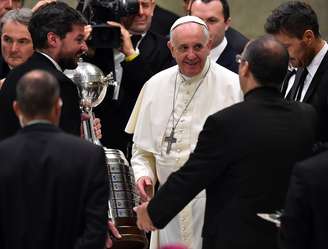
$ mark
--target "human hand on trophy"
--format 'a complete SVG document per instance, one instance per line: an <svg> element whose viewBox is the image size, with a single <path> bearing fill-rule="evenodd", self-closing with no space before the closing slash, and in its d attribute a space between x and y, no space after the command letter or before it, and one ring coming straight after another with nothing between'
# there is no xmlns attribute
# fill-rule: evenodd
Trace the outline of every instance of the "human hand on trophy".
<svg viewBox="0 0 328 249"><path fill-rule="evenodd" d="M150 200L153 196L154 192L153 188L153 184L151 178L148 176L142 176L144 177L140 177L137 181L137 185L136 185L141 201L142 202L146 202Z"/></svg>
<svg viewBox="0 0 328 249"><path fill-rule="evenodd" d="M93 128L95 135L97 139L101 139L102 138L101 125L101 120L99 118L93 117ZM81 121L85 121L90 119L91 117L86 113L82 113L81 116ZM80 128L81 132L81 138L84 138L84 131L82 125L82 123Z"/></svg>
<svg viewBox="0 0 328 249"><path fill-rule="evenodd" d="M118 230L114 224L110 219L108 222L108 228L110 232L110 234L108 234L106 241L106 248L112 248L113 244L112 236L113 236L118 239L121 239L122 237Z"/></svg>

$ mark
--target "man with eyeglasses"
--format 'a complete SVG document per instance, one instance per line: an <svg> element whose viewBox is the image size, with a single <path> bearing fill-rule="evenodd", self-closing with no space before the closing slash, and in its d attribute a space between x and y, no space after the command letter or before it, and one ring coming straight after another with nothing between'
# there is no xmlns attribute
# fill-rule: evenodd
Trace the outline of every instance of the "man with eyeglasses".
<svg viewBox="0 0 328 249"><path fill-rule="evenodd" d="M133 142L134 142L131 164L134 171L138 189L142 200L147 201L152 197L151 190L157 180L160 186L164 184L168 176L183 165L195 147L199 132L208 116L219 110L241 101L241 92L238 82L238 76L234 73L217 64L209 59L210 41L207 26L199 17L186 16L177 20L171 28L171 39L168 44L172 54L178 65L163 71L152 77L145 85L139 97L126 130L134 134ZM152 234L151 247L156 249L169 243L183 243L191 249L199 249L201 245L201 224L203 224L205 199L203 191L163 230ZM169 204L163 204L163 209Z"/></svg>
<svg viewBox="0 0 328 249"><path fill-rule="evenodd" d="M202 130L199 135L197 146L187 162L178 170L170 175L165 183L159 190L153 199L135 208L138 216L137 223L140 229L147 231L165 227L175 215L202 190L206 190L206 205L204 225L202 233L203 241L203 249L225 248L234 249L277 249L277 230L276 226L258 217L257 213L272 213L283 208L286 193L291 170L294 163L310 154L315 135L315 111L310 105L284 100L280 94L279 87L286 73L289 57L286 48L271 36L264 36L249 43L240 57L238 55L240 85L244 95L244 102L239 103L218 112L208 117Z"/></svg>

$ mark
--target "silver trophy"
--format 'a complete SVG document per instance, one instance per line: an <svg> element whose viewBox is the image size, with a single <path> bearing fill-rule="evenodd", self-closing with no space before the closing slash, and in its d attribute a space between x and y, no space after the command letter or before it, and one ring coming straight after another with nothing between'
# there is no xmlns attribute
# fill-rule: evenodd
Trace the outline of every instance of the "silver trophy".
<svg viewBox="0 0 328 249"><path fill-rule="evenodd" d="M123 153L119 150L103 147L106 157L106 164L108 173L110 193L108 204L109 208L108 218L111 219L122 236L122 239L113 238L114 242L113 249L123 249L127 248L134 249L143 249L147 247L148 243L147 239L144 233L137 228L136 221L136 215L132 209L139 204L139 199L137 193L136 195L134 176L131 168ZM100 141L96 138L93 127L93 116L92 109L100 104L106 95L107 88L110 84L116 86L116 83L113 79L112 74L105 76L101 70L95 65L80 60L76 69L72 70L65 70L64 74L75 83L78 89L80 100L80 106L82 113L86 113L91 118L82 121L83 130L85 139L93 143L101 146Z"/></svg>
<svg viewBox="0 0 328 249"><path fill-rule="evenodd" d="M86 114L91 118L82 121L83 130L85 139L98 145L101 145L99 140L97 139L93 130L93 116L92 109L100 104L103 100L106 94L108 85L115 85L112 74L108 74L107 76L104 76L103 72L96 66L90 63L84 62L80 58L77 68L73 70L65 70L65 75L69 78L76 84L78 91L80 99L80 108L82 113Z"/></svg>

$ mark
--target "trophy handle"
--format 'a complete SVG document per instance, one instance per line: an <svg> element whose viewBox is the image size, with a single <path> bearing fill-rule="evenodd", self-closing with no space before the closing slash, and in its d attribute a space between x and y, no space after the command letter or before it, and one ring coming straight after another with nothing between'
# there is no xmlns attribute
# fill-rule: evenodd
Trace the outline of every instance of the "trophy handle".
<svg viewBox="0 0 328 249"><path fill-rule="evenodd" d="M83 120L82 123L83 130L84 136L85 139L97 145L101 145L101 143L97 137L96 136L94 130L94 116L92 111L91 110L89 111L85 111L82 113L86 113L90 118L86 120Z"/></svg>

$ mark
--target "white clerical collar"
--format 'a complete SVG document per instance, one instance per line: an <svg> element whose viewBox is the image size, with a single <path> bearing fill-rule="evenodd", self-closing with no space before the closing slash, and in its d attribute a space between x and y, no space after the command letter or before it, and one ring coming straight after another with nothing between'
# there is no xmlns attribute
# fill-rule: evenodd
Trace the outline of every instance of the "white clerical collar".
<svg viewBox="0 0 328 249"><path fill-rule="evenodd" d="M214 61L216 62L219 58L226 47L228 42L227 41L226 37L224 37L220 44L214 48L210 51L210 58Z"/></svg>
<svg viewBox="0 0 328 249"><path fill-rule="evenodd" d="M311 76L311 78L313 78L323 59L325 55L328 51L328 45L326 41L324 41L324 45L321 49L315 56L311 62L307 67L308 72Z"/></svg>
<svg viewBox="0 0 328 249"><path fill-rule="evenodd" d="M205 77L210 68L211 60L208 56L207 58L204 67L202 71L202 72L197 75L190 77L183 74L179 71L180 78L182 78L182 82L190 84L199 80Z"/></svg>
<svg viewBox="0 0 328 249"><path fill-rule="evenodd" d="M43 55L49 59L58 70L62 72L62 69L56 61L51 57L45 53L44 52L36 51L39 53Z"/></svg>

